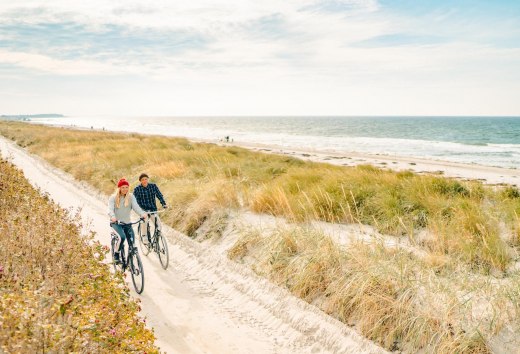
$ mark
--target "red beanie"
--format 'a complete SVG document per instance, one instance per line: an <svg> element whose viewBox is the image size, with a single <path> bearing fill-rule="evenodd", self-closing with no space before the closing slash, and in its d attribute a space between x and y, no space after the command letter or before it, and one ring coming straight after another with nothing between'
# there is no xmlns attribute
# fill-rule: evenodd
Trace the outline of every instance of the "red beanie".
<svg viewBox="0 0 520 354"><path fill-rule="evenodd" d="M119 180L118 185L117 183L118 188L122 187L124 185L130 186L129 185L128 181L124 178L123 178Z"/></svg>

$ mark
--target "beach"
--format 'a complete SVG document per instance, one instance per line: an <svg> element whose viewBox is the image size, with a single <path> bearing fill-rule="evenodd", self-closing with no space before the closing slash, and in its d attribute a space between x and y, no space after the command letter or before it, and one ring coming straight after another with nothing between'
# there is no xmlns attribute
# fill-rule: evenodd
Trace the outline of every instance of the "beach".
<svg viewBox="0 0 520 354"><path fill-rule="evenodd" d="M241 139L233 139L233 142L225 142L224 135L227 130L216 131L199 131L188 128L181 129L175 125L173 130L167 125L163 126L166 132L161 133L161 129L153 128L148 128L144 125L144 131L148 134L153 134L176 137L176 131L184 132L186 136L178 135L196 142L214 144L225 146L237 146L255 151L292 156L308 161L321 162L341 166L353 166L367 164L383 169L399 171L412 171L416 173L438 175L465 180L477 180L487 184L506 184L520 186L520 172L514 162L508 164L512 167L493 166L490 160L486 164L478 163L467 163L447 160L440 156L436 158L424 158L395 153L373 153L333 149L325 145L320 147L304 147L304 144L294 142L281 144L286 136L282 136L270 140L281 142L277 144L273 142L269 143L251 142L257 136L246 136ZM67 129L72 129L101 131L108 131L105 127L101 128L102 122L94 120L92 128L86 126L86 120L78 125L63 124L61 120L53 119L41 120L34 120L34 124L43 124L61 127ZM109 131L125 133L140 131L140 126L136 124L123 130L117 125L108 126ZM218 133L223 136L217 139L209 137ZM68 119L64 122L74 121L73 117ZM424 141L423 145L429 145L430 141ZM388 143L396 143L395 140ZM465 148L471 149L471 145ZM478 149L478 145L473 147Z"/></svg>
<svg viewBox="0 0 520 354"><path fill-rule="evenodd" d="M25 171L27 177L65 207L82 208L84 223L96 231L100 241L107 242L108 227L104 213L107 196L114 189L107 172L117 168L117 176L124 174L133 181L143 168L155 175L171 204L166 226L172 264L165 273L154 256L143 257L146 277L145 292L140 297L148 324L154 328L160 347L170 352L247 352L244 348L256 347L260 353L295 352L382 352L393 347L396 333L406 332L413 341L398 343L403 352L414 352L424 342L440 339L434 345L456 351L469 345L486 350L510 350L517 324L506 319L518 310L508 296L518 281L520 262L514 234L508 231L514 224L516 170L413 158L286 148L282 146L219 142L68 127L56 128L25 124L1 124L2 133L19 144L2 138L2 153ZM491 327L492 313L500 313L499 329L485 334L485 339L470 334ZM409 319L418 317L433 330L424 332ZM456 304L456 316L448 324L441 319L453 312L446 303ZM348 298L360 299L350 305L348 315L341 312ZM502 215L509 224L496 228L497 215ZM377 330L379 334L371 342L364 337ZM450 336L452 322L457 326L457 337ZM471 301L458 295L470 292ZM389 322L378 321L384 312ZM438 296L445 298L444 302L433 301ZM462 325L468 318L472 326Z"/></svg>
<svg viewBox="0 0 520 354"><path fill-rule="evenodd" d="M477 180L487 184L499 184L520 185L520 170L509 168L494 167L475 164L469 164L438 160L426 159L402 156L391 156L379 154L356 153L352 152L348 153L343 153L335 151L327 151L307 149L290 149L278 146L265 146L258 144L236 143L235 145L250 149L256 151L294 156L301 159L310 161L327 163L340 166L353 166L367 164L383 169L399 171L411 171L421 174L429 174L438 175L465 180ZM211 141L202 141L209 143Z"/></svg>

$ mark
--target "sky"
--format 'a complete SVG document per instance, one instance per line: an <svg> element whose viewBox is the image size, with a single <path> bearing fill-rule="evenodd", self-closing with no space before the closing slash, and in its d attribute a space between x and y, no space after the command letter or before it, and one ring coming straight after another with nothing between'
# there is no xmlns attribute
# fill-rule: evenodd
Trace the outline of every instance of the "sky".
<svg viewBox="0 0 520 354"><path fill-rule="evenodd" d="M0 0L0 114L59 113L69 115L166 116L189 115L520 115L520 0L492 0L260 0L175 0L76 1L72 0Z"/></svg>

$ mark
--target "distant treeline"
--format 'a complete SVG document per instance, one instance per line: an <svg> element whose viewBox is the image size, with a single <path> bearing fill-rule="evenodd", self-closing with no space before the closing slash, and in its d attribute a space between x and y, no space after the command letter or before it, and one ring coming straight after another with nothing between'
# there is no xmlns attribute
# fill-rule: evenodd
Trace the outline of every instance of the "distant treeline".
<svg viewBox="0 0 520 354"><path fill-rule="evenodd" d="M33 114L31 115L1 115L0 118L4 119L19 120L27 120L33 118L57 118L64 117L64 115L60 114Z"/></svg>

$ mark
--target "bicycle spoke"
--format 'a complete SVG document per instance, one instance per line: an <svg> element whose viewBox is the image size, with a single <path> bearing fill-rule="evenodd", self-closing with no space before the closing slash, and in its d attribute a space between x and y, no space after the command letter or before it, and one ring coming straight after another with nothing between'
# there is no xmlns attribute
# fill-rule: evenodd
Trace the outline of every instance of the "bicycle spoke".
<svg viewBox="0 0 520 354"><path fill-rule="evenodd" d="M144 235L142 235L141 232L140 227L138 230L140 247L143 254L146 256L150 253L150 244L145 244L145 243L144 239L148 236Z"/></svg>
<svg viewBox="0 0 520 354"><path fill-rule="evenodd" d="M169 255L167 243L165 238L159 231L157 234L157 251L156 251L159 257L160 262L163 269L167 269L169 262Z"/></svg>
<svg viewBox="0 0 520 354"><path fill-rule="evenodd" d="M116 262L115 257L115 247L118 241L118 239L116 238L112 238L111 243L111 250L112 262L114 270L114 272L120 271L124 271L125 266L124 263L124 251L123 249L120 253L119 262Z"/></svg>
<svg viewBox="0 0 520 354"><path fill-rule="evenodd" d="M144 289L144 275L142 263L137 251L133 251L129 260L129 266L135 291L140 295Z"/></svg>
<svg viewBox="0 0 520 354"><path fill-rule="evenodd" d="M115 245L117 241L114 237L112 237L111 242L111 250L112 262L114 269L114 271L117 271L117 267L114 254L115 250Z"/></svg>

